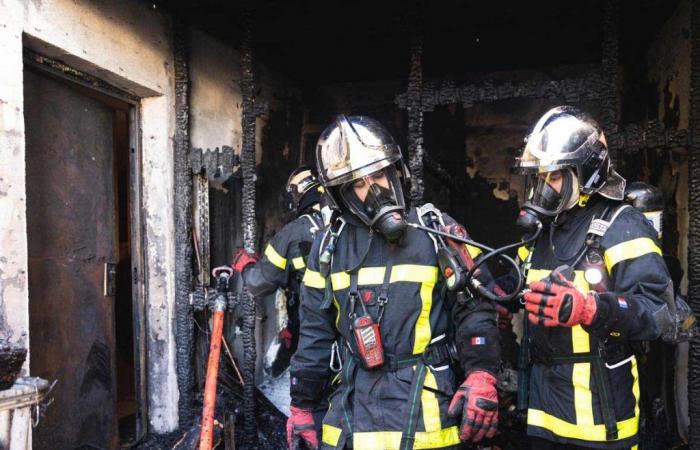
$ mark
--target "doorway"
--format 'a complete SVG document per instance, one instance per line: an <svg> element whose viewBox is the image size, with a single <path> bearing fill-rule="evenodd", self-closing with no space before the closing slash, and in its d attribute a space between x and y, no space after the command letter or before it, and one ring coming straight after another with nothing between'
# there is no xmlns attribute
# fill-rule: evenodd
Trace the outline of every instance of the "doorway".
<svg viewBox="0 0 700 450"><path fill-rule="evenodd" d="M52 393L54 400L34 432L35 449L115 449L135 441L143 430L143 393L141 377L140 324L138 285L138 258L132 258L137 242L133 211L138 209L134 203L134 123L135 105L30 65L25 65L24 87L27 176L27 213L31 375L58 381Z"/></svg>

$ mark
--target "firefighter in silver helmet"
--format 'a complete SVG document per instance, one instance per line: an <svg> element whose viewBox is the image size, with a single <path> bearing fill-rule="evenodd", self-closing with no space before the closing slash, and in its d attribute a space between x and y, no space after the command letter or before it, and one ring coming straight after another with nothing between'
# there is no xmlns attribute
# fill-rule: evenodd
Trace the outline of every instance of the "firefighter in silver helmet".
<svg viewBox="0 0 700 450"><path fill-rule="evenodd" d="M261 298L272 294L279 288L285 291L287 302L288 325L279 332L280 349L272 366L272 372L276 374L282 372L289 364L290 359L296 348L298 337L298 304L299 290L307 259L314 236L324 227L321 211L323 188L318 180L315 169L310 166L302 166L291 172L286 184L286 202L288 209L297 217L279 230L266 246L262 259L242 248L237 251L233 258L232 269L241 273L246 287L254 297Z"/></svg>
<svg viewBox="0 0 700 450"><path fill-rule="evenodd" d="M329 229L314 240L302 286L300 341L291 366L292 413L287 426L290 449L302 441L310 448L396 449L453 448L463 440L477 441L495 435L497 423L496 373L499 361L499 345L495 310L488 301L454 304L444 297L433 238L407 224L421 221L422 208L408 207L403 193L410 176L395 140L381 124L364 116L340 116L320 136L316 150L319 177L335 210ZM323 424L321 437L313 431L311 413L330 379L336 383ZM455 222L440 213L446 222ZM476 248L471 256L478 257Z"/></svg>
<svg viewBox="0 0 700 450"><path fill-rule="evenodd" d="M630 448L638 444L639 406L640 397L637 364L632 348L635 342L657 339L669 325L668 296L673 296L673 287L657 241L657 233L639 210L623 203L625 180L612 168L604 132L591 117L577 108L562 106L550 110L541 117L530 134L516 168L527 177L527 195L517 222L529 233L538 221L544 223L544 230L532 248L520 255L526 262L529 291L524 294L529 339L521 347L529 353L530 367L527 404L527 432L532 440L532 448L586 448L617 449Z"/></svg>

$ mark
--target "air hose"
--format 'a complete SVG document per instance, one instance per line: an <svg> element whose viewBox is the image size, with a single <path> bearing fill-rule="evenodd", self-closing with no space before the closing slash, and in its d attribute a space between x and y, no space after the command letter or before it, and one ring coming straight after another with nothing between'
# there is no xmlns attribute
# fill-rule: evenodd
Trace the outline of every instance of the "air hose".
<svg viewBox="0 0 700 450"><path fill-rule="evenodd" d="M527 246L538 239L542 231L542 224L538 223L536 230L529 236L515 243L509 244L496 249L490 247L486 245L472 240L468 238L436 229L439 224L433 221L433 227L424 226L419 224L409 223L408 225L414 228L433 234L437 236L481 249L485 254L480 258L478 262L468 259L464 261L467 271L466 277L468 288L474 293L500 304L507 306L511 305L513 300L519 296L523 287L524 279L520 267L516 261L505 253L506 251L523 246ZM490 290L478 280L476 276L478 268L488 260L497 257L505 261L515 269L517 276L517 286L511 293L495 293ZM440 238L441 245L446 246L447 244Z"/></svg>

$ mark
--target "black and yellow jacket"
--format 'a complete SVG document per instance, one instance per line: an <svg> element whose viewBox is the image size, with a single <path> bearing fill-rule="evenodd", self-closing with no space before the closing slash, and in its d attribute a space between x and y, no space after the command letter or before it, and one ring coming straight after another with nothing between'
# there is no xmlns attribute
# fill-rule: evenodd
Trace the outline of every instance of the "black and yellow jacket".
<svg viewBox="0 0 700 450"><path fill-rule="evenodd" d="M323 227L321 213L309 208L309 213L301 215L278 231L268 244L260 261L243 272L243 278L246 286L251 294L256 297L260 297L272 294L278 288L283 288L296 292L298 288L298 282L306 268L306 260L315 236Z"/></svg>
<svg viewBox="0 0 700 450"><path fill-rule="evenodd" d="M559 327L549 328L528 324L530 368L527 432L531 435L557 442L602 449L629 448L637 444L638 438L640 392L637 362L630 347L631 342L657 339L669 317L665 297L673 294L672 284L656 238L656 232L639 211L631 206L621 210L601 239L599 251L608 277L608 291L598 293L597 311L591 326ZM585 238L592 220L599 217L606 206L617 209L621 204L595 196L584 208L577 206L558 217L551 243L549 230L545 229L529 257L528 282L542 279L560 265L573 263L585 246ZM574 284L584 292L592 290L584 276L584 265L580 263L576 267Z"/></svg>
<svg viewBox="0 0 700 450"><path fill-rule="evenodd" d="M320 271L319 256L323 235L315 239L303 281L300 313L301 325L299 345L291 364L292 385L291 389L292 405L303 408L313 408L333 375L329 367L333 342L339 341L344 356L342 369L338 375L339 385L330 398L330 406L323 422L322 447L342 449L348 443L356 450L411 448L402 438L413 437L412 448L450 448L459 444L458 421L446 416L448 405L461 379L457 379L445 343L455 340L462 370L466 373L478 369L496 373L500 361L495 309L490 303L452 304L443 295L443 280L439 274L434 241L424 232L409 227L400 244L391 245L376 233L370 240L368 228L351 217L345 217L346 223L339 234L332 262L326 276ZM367 371L356 358L357 350L351 329L350 292L353 287L371 315L377 320L382 292L388 293L380 326L385 355L385 366ZM409 211L409 222L418 222L416 208ZM366 251L366 256L358 271L347 273L359 264ZM362 313L359 305L355 304L357 314Z"/></svg>

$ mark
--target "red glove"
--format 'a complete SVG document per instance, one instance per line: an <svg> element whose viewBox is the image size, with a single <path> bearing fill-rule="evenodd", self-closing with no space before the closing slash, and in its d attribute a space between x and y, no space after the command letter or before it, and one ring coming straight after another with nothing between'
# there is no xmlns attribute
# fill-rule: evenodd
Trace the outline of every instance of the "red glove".
<svg viewBox="0 0 700 450"><path fill-rule="evenodd" d="M507 308L501 305L496 303L495 306L498 316L498 328L501 330L507 330L513 327L511 322L513 318L513 313Z"/></svg>
<svg viewBox="0 0 700 450"><path fill-rule="evenodd" d="M232 265L233 271L241 273L249 265L257 263L258 259L257 255L250 253L243 248L239 248L235 254L233 260Z"/></svg>
<svg viewBox="0 0 700 450"><path fill-rule="evenodd" d="M278 333L278 337L280 341L284 346L286 349L290 349L292 345L293 334L292 333L287 326Z"/></svg>
<svg viewBox="0 0 700 450"><path fill-rule="evenodd" d="M470 440L478 443L483 437L492 438L496 433L498 422L498 402L495 377L486 371L475 371L470 373L453 397L449 406L448 415L452 417L462 417L459 436L462 441Z"/></svg>
<svg viewBox="0 0 700 450"><path fill-rule="evenodd" d="M528 318L531 323L548 327L562 326L571 327L579 324L590 325L594 318L597 308L596 299L594 293L583 293L556 268L549 276L540 281L530 282L529 287L532 291L524 293L525 307L528 312Z"/></svg>
<svg viewBox="0 0 700 450"><path fill-rule="evenodd" d="M319 446L318 437L315 428L312 412L309 410L291 406L291 414L287 422L287 441L289 450L300 450L302 440L308 448L312 450L317 450Z"/></svg>

